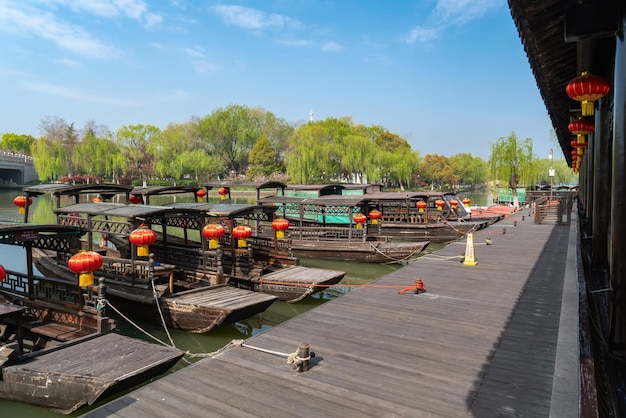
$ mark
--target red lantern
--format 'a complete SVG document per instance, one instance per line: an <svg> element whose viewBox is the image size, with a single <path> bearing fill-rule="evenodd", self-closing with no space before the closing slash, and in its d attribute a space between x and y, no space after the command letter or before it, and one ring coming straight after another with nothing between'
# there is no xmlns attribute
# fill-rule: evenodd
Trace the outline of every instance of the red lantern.
<svg viewBox="0 0 626 418"><path fill-rule="evenodd" d="M367 218L364 214L360 213L356 213L358 214L354 215L354 220L356 223L356 228L363 228L363 224L366 222Z"/></svg>
<svg viewBox="0 0 626 418"><path fill-rule="evenodd" d="M462 202L464 206L468 206L471 202L472 201L468 198L464 198L462 201Z"/></svg>
<svg viewBox="0 0 626 418"><path fill-rule="evenodd" d="M450 200L451 209L456 210L459 204L459 201L455 199L451 199L453 200Z"/></svg>
<svg viewBox="0 0 626 418"><path fill-rule="evenodd" d="M93 251L80 251L71 257L68 262L68 267L73 271L79 275L79 286L86 286L94 284L94 276L93 272L99 269L102 265L103 261L103 257L99 254Z"/></svg>
<svg viewBox="0 0 626 418"><path fill-rule="evenodd" d="M222 187L218 189L218 193L220 194L220 199L222 200L226 200L226 195L230 194L229 193L229 189L224 187Z"/></svg>
<svg viewBox="0 0 626 418"><path fill-rule="evenodd" d="M223 226L219 224L208 224L203 227L202 232L203 236L209 239L209 249L214 249L218 248L219 240L224 234L225 230Z"/></svg>
<svg viewBox="0 0 626 418"><path fill-rule="evenodd" d="M133 204L138 204L142 202L142 200L140 196L134 195L131 194L129 198L130 203Z"/></svg>
<svg viewBox="0 0 626 418"><path fill-rule="evenodd" d="M0 284L6 277L6 271L4 267L0 263Z"/></svg>
<svg viewBox="0 0 626 418"><path fill-rule="evenodd" d="M32 205L32 198L28 197L28 202L26 196L21 195L23 196L19 196L15 197L13 203L19 208L18 210L19 214L23 214L25 213L25 209L28 204L28 206Z"/></svg>
<svg viewBox="0 0 626 418"><path fill-rule="evenodd" d="M435 204L437 208L437 210L442 211L444 206L445 206L445 202L443 200L439 199L438 198L435 202Z"/></svg>
<svg viewBox="0 0 626 418"><path fill-rule="evenodd" d="M204 189L200 189L198 190L197 190L195 194L196 194L197 200L198 202L202 202L204 197L205 197L207 193Z"/></svg>
<svg viewBox="0 0 626 418"><path fill-rule="evenodd" d="M290 224L288 220L283 218L275 218L272 223L272 227L276 232L276 239L280 239L284 238L285 231L289 228Z"/></svg>
<svg viewBox="0 0 626 418"><path fill-rule="evenodd" d="M584 141L584 136L593 132L595 128L594 124L590 121L582 118L578 118L577 120L571 122L568 126L568 128L572 133L577 135L577 139L580 143Z"/></svg>
<svg viewBox="0 0 626 418"><path fill-rule="evenodd" d="M418 208L418 212L423 213L425 210L427 206L427 204L425 201L421 200L416 203L416 207Z"/></svg>
<svg viewBox="0 0 626 418"><path fill-rule="evenodd" d="M248 245L246 240L252 235L252 229L247 225L240 225L235 227L232 231L232 236L238 239L238 248L244 248Z"/></svg>
<svg viewBox="0 0 626 418"><path fill-rule="evenodd" d="M378 224L379 220L380 219L382 215L381 212L376 209L372 209L369 213L369 216L372 221L372 224Z"/></svg>
<svg viewBox="0 0 626 418"><path fill-rule="evenodd" d="M610 84L603 78L596 75L592 75L587 72L583 72L580 76L575 78L569 82L566 88L566 92L571 99L581 102L582 116L590 116L594 114L594 102L605 96L610 91Z"/></svg>
<svg viewBox="0 0 626 418"><path fill-rule="evenodd" d="M152 230L146 225L142 225L130 233L129 238L131 243L137 246L137 256L144 257L149 255L149 246L155 242L157 238L156 233Z"/></svg>

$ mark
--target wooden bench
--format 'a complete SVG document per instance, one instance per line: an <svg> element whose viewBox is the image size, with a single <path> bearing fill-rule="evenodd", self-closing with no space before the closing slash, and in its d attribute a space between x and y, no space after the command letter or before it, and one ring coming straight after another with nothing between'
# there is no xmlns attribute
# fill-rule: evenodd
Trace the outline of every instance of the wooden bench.
<svg viewBox="0 0 626 418"><path fill-rule="evenodd" d="M89 333L70 325L66 325L52 322L29 327L31 332L39 338L43 337L62 342L69 341L89 334Z"/></svg>

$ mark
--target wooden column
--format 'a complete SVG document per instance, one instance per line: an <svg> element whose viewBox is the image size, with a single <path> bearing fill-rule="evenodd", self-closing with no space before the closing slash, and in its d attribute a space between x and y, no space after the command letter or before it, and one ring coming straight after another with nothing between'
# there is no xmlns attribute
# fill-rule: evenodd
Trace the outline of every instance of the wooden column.
<svg viewBox="0 0 626 418"><path fill-rule="evenodd" d="M616 35L616 50L614 76L614 111L612 161L610 229L609 256L609 270L612 287L611 326L609 341L610 349L613 355L624 358L626 354L626 261L624 240L626 236L626 212L625 208L626 200L626 149L625 145L626 129L626 40Z"/></svg>

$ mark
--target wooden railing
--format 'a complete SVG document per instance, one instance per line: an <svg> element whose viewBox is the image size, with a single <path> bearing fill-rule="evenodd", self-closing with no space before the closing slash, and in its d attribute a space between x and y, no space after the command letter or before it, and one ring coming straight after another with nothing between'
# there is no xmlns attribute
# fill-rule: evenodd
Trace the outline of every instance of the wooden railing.
<svg viewBox="0 0 626 418"><path fill-rule="evenodd" d="M106 297L104 283L97 286L78 287L78 282L73 283L60 279L41 276L29 276L15 271L7 270L5 279L0 283L0 293L4 299L12 303L25 306L27 309L24 315L26 323L43 324L49 323L69 325L79 330L83 330L88 333L95 332L108 331L114 327L114 323L104 316L103 312L106 305Z"/></svg>

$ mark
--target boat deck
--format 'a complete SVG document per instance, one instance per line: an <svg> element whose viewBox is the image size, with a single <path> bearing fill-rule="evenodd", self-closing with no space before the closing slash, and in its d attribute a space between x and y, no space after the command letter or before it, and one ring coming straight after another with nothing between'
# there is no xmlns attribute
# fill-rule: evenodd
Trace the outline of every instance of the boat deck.
<svg viewBox="0 0 626 418"><path fill-rule="evenodd" d="M268 305L277 300L275 296L238 288L228 285L218 286L206 287L186 292L181 292L177 294L167 297L167 299L176 303L181 304L212 307L227 310L237 310L249 308L258 304L270 306Z"/></svg>
<svg viewBox="0 0 626 418"><path fill-rule="evenodd" d="M97 337L84 340L68 346L60 346L45 353L34 352L12 365L5 365L2 369L2 381L0 381L0 394L3 398L21 400L31 397L49 400L49 407L68 413L84 405L91 404L109 394L142 383L155 376L164 373L182 357L183 352L114 333L109 333Z"/></svg>
<svg viewBox="0 0 626 418"><path fill-rule="evenodd" d="M462 263L468 240L458 241L376 281L373 286L356 290L246 340L244 346L227 349L214 357L202 360L85 414L86 417L288 417L391 417L522 416L527 417L578 416L578 303L575 255L575 225L534 224L526 213L519 212L498 223L497 228L487 228L474 234L474 251L478 264L473 267ZM315 354L308 371L298 373L288 365L284 354L295 351L301 343L307 343ZM402 294L388 285L412 286L418 278L423 280L427 293L409 292ZM270 354L255 347L278 352Z"/></svg>

